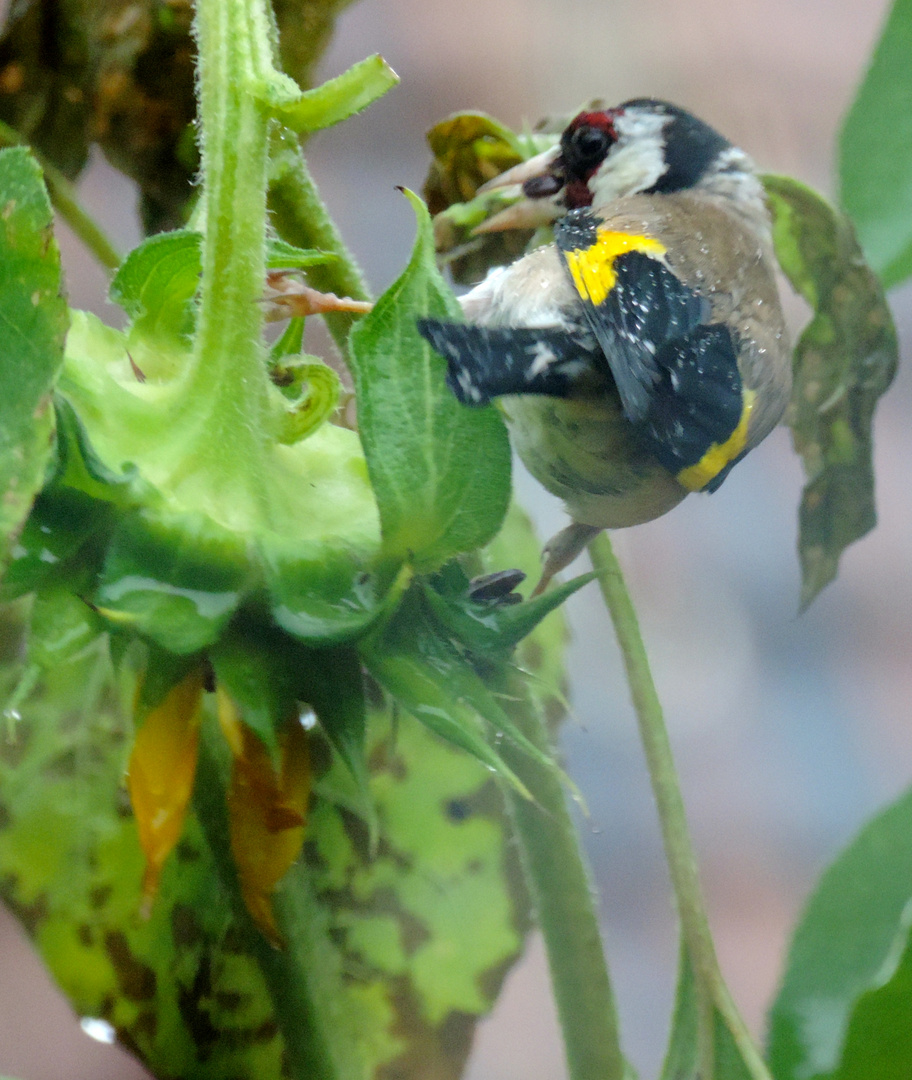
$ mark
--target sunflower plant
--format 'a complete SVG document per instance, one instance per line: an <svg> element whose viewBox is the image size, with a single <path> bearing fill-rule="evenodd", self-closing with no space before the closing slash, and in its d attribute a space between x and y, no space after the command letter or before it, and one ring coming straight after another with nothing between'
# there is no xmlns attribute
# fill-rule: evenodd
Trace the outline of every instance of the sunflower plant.
<svg viewBox="0 0 912 1080"><path fill-rule="evenodd" d="M497 410L462 408L445 386L443 364L417 332L418 316L456 317L460 308L437 266L446 261L455 280L516 256L533 237L478 239L471 232L503 195L475 194L482 182L545 144L556 126L519 136L479 113L450 117L429 134L433 165L423 201L408 191L417 231L410 263L375 303L321 202L301 152L307 136L362 111L398 81L377 55L310 90L314 65L344 0L146 0L126 20L117 1L61 0L57 27L73 61L46 71L38 49L44 4L31 0L12 10L0 54L0 152L0 542L5 740L0 748L0 889L80 1015L103 1024L157 1076L290 1078L320 1080L460 1075L477 1019L489 1010L533 920L542 928L572 1080L620 1080L628 1074L586 868L567 806L573 785L554 761L549 734L563 711L559 604L597 575L623 652L661 820L681 928L680 981L665 1076L767 1079L770 1069L740 1017L716 965L664 723L624 581L605 537L591 546L595 572L518 603L516 566L534 574L538 545L510 497L510 453ZM895 337L880 283L864 263L848 219L793 180L767 178L781 266L815 312L796 352L795 441L808 469L801 536L805 604L834 576L841 550L873 525L870 419L895 367ZM141 187L144 222L159 231L122 259L80 209L68 182L85 163L90 132ZM51 204L112 272L109 297L124 313L120 327L67 306ZM323 314L350 374L302 351L304 316ZM791 1024L789 992L820 964L822 917L813 916L811 961L798 958L779 1013ZM272 344L264 332L269 317L288 321ZM864 861L865 839L844 858ZM884 884L894 908L906 894Z"/></svg>

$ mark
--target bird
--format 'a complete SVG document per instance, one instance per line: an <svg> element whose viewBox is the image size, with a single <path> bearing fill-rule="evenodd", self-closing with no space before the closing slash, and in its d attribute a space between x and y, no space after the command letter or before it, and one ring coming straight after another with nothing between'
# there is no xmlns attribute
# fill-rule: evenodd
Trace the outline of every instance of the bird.
<svg viewBox="0 0 912 1080"><path fill-rule="evenodd" d="M446 382L462 404L478 408L496 400L506 420L516 452L531 474L564 504L571 523L546 544L538 593L602 530L634 526L664 515L693 491L716 492L733 467L779 423L788 404L791 386L791 351L778 290L770 220L761 180L750 157L709 125L678 105L652 98L636 98L610 108L593 107L574 116L556 146L499 175L484 188L515 188L521 199L481 227L486 231L549 224L554 238L494 271L459 299L465 321L419 318L418 331L447 364Z"/></svg>

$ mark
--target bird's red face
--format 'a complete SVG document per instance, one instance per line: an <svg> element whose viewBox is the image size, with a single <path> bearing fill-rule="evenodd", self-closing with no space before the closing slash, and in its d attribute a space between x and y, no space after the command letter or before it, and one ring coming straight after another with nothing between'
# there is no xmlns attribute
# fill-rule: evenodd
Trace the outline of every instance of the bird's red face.
<svg viewBox="0 0 912 1080"><path fill-rule="evenodd" d="M567 127L561 137L560 152L552 167L556 179L560 177L564 205L569 209L591 205L593 196L589 183L619 139L615 124L619 109L580 113ZM523 188L527 197L534 197L531 192Z"/></svg>
<svg viewBox="0 0 912 1080"><path fill-rule="evenodd" d="M557 146L511 169L479 190L518 185L521 189L524 199L478 227L475 232L491 232L511 228L527 228L549 223L569 210L593 205L593 191L590 182L620 139L615 122L623 115L624 107L603 110L585 111L577 115L565 129Z"/></svg>

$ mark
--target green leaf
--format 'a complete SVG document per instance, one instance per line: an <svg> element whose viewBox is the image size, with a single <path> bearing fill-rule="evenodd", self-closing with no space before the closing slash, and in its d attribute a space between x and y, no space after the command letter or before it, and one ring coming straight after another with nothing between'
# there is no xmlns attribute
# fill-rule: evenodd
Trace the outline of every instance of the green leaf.
<svg viewBox="0 0 912 1080"><path fill-rule="evenodd" d="M50 394L63 362L63 346L67 325L67 307L62 297L59 255L52 231L52 212L39 168L29 151L21 147L0 151L0 359L0 492L0 567L2 571L44 479L51 455L54 421Z"/></svg>
<svg viewBox="0 0 912 1080"><path fill-rule="evenodd" d="M527 789L491 746L483 734L478 714L474 708L456 697L447 682L448 672L429 662L418 653L394 653L384 650L383 652L365 651L362 655L371 674L392 696L418 720L446 741L468 753L511 784L524 796L529 796Z"/></svg>
<svg viewBox="0 0 912 1080"><path fill-rule="evenodd" d="M0 892L33 939L43 959L80 1016L103 1018L117 1030L118 1038L158 1076L215 1075L268 1078L280 1077L283 1050L262 976L247 944L239 935L198 826L192 819L164 872L160 896L147 919L140 916L143 863L134 821L124 803L123 781L130 731L131 686L120 684L111 669L105 637L92 628L94 617L85 605L71 599L71 615L80 609L87 628L78 650L56 648L44 657L35 690L19 705L22 715L14 741L5 739L0 750ZM44 618L33 621L33 640L46 641Z"/></svg>
<svg viewBox="0 0 912 1080"><path fill-rule="evenodd" d="M865 254L888 289L912 275L912 66L908 63L912 50L912 0L894 1L865 77L846 118L839 140L840 193L842 205L853 219Z"/></svg>
<svg viewBox="0 0 912 1080"><path fill-rule="evenodd" d="M345 72L315 88L292 96L270 90L268 100L273 112L286 126L299 133L320 130L336 124L362 111L399 82L398 76L380 55L373 55L355 64Z"/></svg>
<svg viewBox="0 0 912 1080"><path fill-rule="evenodd" d="M154 645L146 645L144 650L140 647L139 651L144 651L145 662L142 667L135 699L133 718L137 730L144 722L149 712L161 705L172 690L183 681L191 670L200 666L201 661L198 655L175 655Z"/></svg>
<svg viewBox="0 0 912 1080"><path fill-rule="evenodd" d="M128 254L112 280L109 290L109 300L121 306L132 319L146 317L160 321L170 321L188 333L192 328L192 314L187 305L196 293L202 261L202 234L192 230L177 230L150 237Z"/></svg>
<svg viewBox="0 0 912 1080"><path fill-rule="evenodd" d="M909 917L912 887L912 789L868 823L822 877L801 918L790 947L784 980L770 1014L769 1055L777 1080L871 1077L905 1077L908 1073L908 1054L897 1071L889 1071L889 1059L877 1056L890 1048L881 1040L891 1032L903 1041L892 1044L897 1051L910 1039L910 996L898 997L909 981Z"/></svg>
<svg viewBox="0 0 912 1080"><path fill-rule="evenodd" d="M493 407L470 409L460 404L444 383L445 364L417 332L416 320L422 316L460 319L459 306L435 269L431 223L419 199L409 194L418 220L418 235L413 256L404 274L379 300L371 313L354 327L351 338L352 366L358 400L360 433L380 513L385 554L394 562L413 558L419 568L434 569L459 552L472 550L487 542L499 529L509 500L510 452L505 427Z"/></svg>
<svg viewBox="0 0 912 1080"><path fill-rule="evenodd" d="M418 590L406 597L393 619L378 638L364 643L363 652L367 666L376 679L409 711L438 734L471 753L527 794L526 788L506 765L497 751L483 736L482 720L490 730L489 739L496 744L506 739L542 766L559 772L553 760L532 743L513 723L505 709L477 673L470 659L460 653L442 636L421 605ZM488 656L488 663L495 661L495 656Z"/></svg>
<svg viewBox="0 0 912 1080"><path fill-rule="evenodd" d="M872 529L876 521L872 459L872 426L876 403L891 383L898 363L896 334L881 284L863 260L850 221L808 188L788 178L770 176L763 178L774 218L774 238L777 257L792 285L813 308L814 316L797 343L794 362L794 381L789 418L795 447L802 457L807 480L800 510L799 550L802 569L802 608L806 608L822 588L836 576L840 556L846 547Z"/></svg>
<svg viewBox="0 0 912 1080"><path fill-rule="evenodd" d="M277 624L300 641L315 646L338 644L362 636L399 599L410 577L405 567L390 586L343 547L303 540L296 545L274 541L262 551L267 586L271 600L271 613Z"/></svg>
<svg viewBox="0 0 912 1080"><path fill-rule="evenodd" d="M260 739L276 764L279 758L278 732L297 712L297 680L292 657L295 643L268 627L235 625L228 629L208 651L217 682L228 693L239 710L244 722Z"/></svg>
<svg viewBox="0 0 912 1080"><path fill-rule="evenodd" d="M284 395L290 398L296 389L299 393L292 401L288 412L284 415L279 435L279 441L289 446L310 435L336 412L342 390L340 377L329 365L322 362L285 364L281 372L291 380L288 386L281 388ZM274 378L279 372L279 368L273 367Z"/></svg>
<svg viewBox="0 0 912 1080"><path fill-rule="evenodd" d="M463 646L481 657L490 656L492 651L502 655L509 652L539 624L543 618L562 604L566 599L595 578L595 573L586 573L551 589L537 597L515 604L474 602L466 596L454 596L442 594L427 580L422 582L425 598L444 630L450 634Z"/></svg>
<svg viewBox="0 0 912 1080"><path fill-rule="evenodd" d="M277 734L306 704L313 709L332 747L339 755L356 783L359 808L363 817L372 818L373 811L367 794L368 778L364 747L366 706L360 661L356 652L347 647L310 649L284 634L247 616L239 618L209 651L216 677L240 709L243 720L259 737L272 755L278 755Z"/></svg>
<svg viewBox="0 0 912 1080"><path fill-rule="evenodd" d="M372 835L376 835L377 825L375 806L368 790L368 771L365 746L366 728L366 706L363 675L360 657L353 648L341 647L319 650L300 650L296 664L302 683L300 698L312 707L328 740L356 784L356 805L370 827Z"/></svg>
<svg viewBox="0 0 912 1080"><path fill-rule="evenodd" d="M85 427L73 405L63 394L57 394L54 401L57 420L57 478L60 488L67 487L103 502L110 502L120 506L129 505L133 498L130 491L130 482L135 476L135 469L128 464L119 472L108 466L94 450ZM73 312L75 325L81 323L81 312ZM93 316L91 323L100 326Z"/></svg>
<svg viewBox="0 0 912 1080"><path fill-rule="evenodd" d="M206 516L186 514L169 519L138 511L121 519L109 547L93 600L100 613L116 627L134 630L175 654L195 653L215 642L239 603L249 577L247 552L243 537L217 528Z"/></svg>
<svg viewBox="0 0 912 1080"><path fill-rule="evenodd" d="M562 659L569 635L563 613L558 609L551 617L542 621L518 644L514 658L517 665L531 675L526 692L553 727L566 715L568 709L564 691L565 674ZM541 570L541 546L528 516L517 503L513 501L499 533L482 553L483 567L490 572L516 567L523 570L530 579Z"/></svg>
<svg viewBox="0 0 912 1080"><path fill-rule="evenodd" d="M109 298L124 309L132 320L126 339L126 349L138 379L167 379L177 374L179 359L189 350L196 312L194 302L202 266L202 234L191 230L179 230L150 237L128 254L111 283Z"/></svg>
<svg viewBox="0 0 912 1080"><path fill-rule="evenodd" d="M266 255L267 267L271 269L304 269L336 260L338 256L330 252L325 252L315 249L303 249L278 238L269 238L267 242L267 250Z"/></svg>
<svg viewBox="0 0 912 1080"><path fill-rule="evenodd" d="M860 996L856 1002L846 1037L838 1080L902 1080L907 1076L912 1053L912 943L909 932L909 907L903 918L904 925L897 936L896 947L879 974L878 984Z"/></svg>
<svg viewBox="0 0 912 1080"><path fill-rule="evenodd" d="M273 375L274 381L277 369L281 367L281 361L288 357L297 358L302 353L305 324L305 319L301 317L292 317L288 322L284 330L271 347L269 355L270 362L273 366ZM286 394L286 387L280 386L281 391Z"/></svg>
<svg viewBox="0 0 912 1080"><path fill-rule="evenodd" d="M110 505L91 498L76 489L56 488L40 493L15 547L0 589L2 599L11 599L43 587L52 582L68 581L72 584L86 576L97 565L97 553L86 549L90 538L107 533L114 521Z"/></svg>
<svg viewBox="0 0 912 1080"><path fill-rule="evenodd" d="M158 352L184 351L188 346L195 322L194 300L202 267L202 233L189 229L160 234L149 238L128 254L108 289L110 300L124 309L133 321L127 343L136 366L147 376L157 373L156 356ZM313 249L303 249L277 238L267 240L267 267L278 269L301 269L324 264L336 258L333 254Z"/></svg>

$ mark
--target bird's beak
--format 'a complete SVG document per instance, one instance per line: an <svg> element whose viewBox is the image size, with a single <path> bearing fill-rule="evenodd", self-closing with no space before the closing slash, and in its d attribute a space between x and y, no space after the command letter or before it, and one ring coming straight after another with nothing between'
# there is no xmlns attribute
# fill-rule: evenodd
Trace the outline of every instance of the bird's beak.
<svg viewBox="0 0 912 1080"><path fill-rule="evenodd" d="M542 177L552 174L554 166L560 154L560 147L557 145L511 168L479 187L477 193L482 193L510 186L524 186L527 182L537 180Z"/></svg>
<svg viewBox="0 0 912 1080"><path fill-rule="evenodd" d="M479 194L511 187L517 188L517 195L523 196L520 200L487 220L473 230L474 234L480 234L517 229L535 228L552 223L562 211L555 198L563 188L564 180L559 167L560 147L555 146L517 165L489 181L478 189Z"/></svg>

